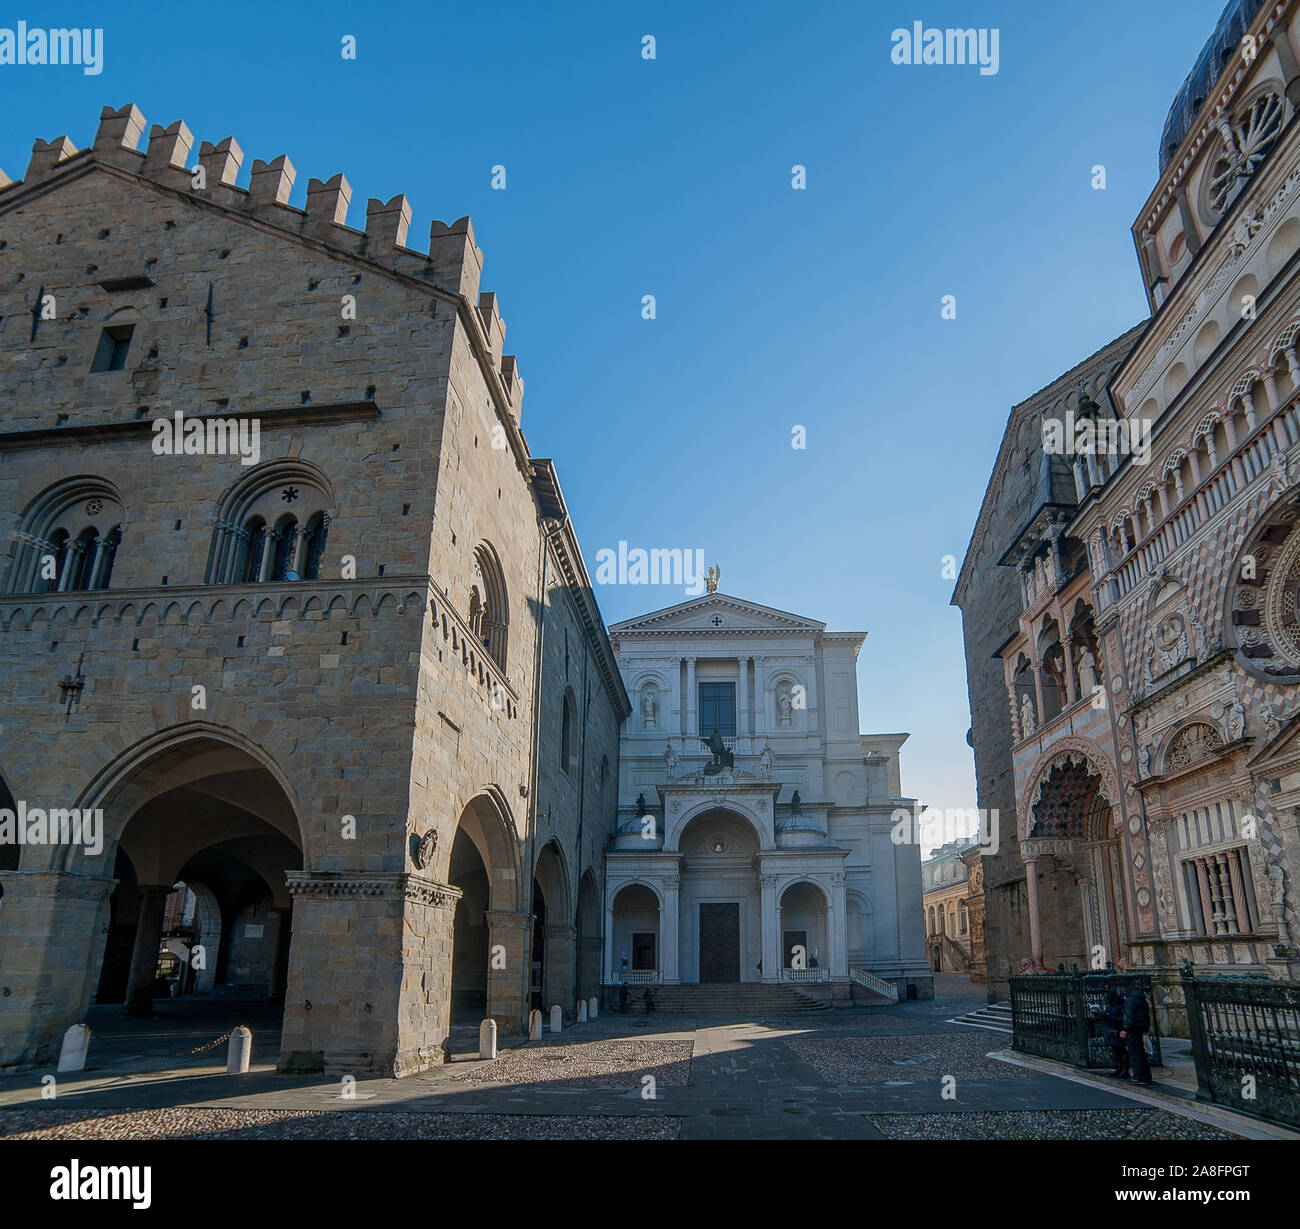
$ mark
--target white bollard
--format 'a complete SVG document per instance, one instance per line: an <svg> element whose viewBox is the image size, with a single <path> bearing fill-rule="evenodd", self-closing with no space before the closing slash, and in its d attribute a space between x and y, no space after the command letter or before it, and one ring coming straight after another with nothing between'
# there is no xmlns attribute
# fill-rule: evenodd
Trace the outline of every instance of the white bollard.
<svg viewBox="0 0 1300 1229"><path fill-rule="evenodd" d="M86 1024L74 1024L67 1029L64 1036L57 1066L57 1072L79 1071L84 1069L90 1042L91 1031Z"/></svg>
<svg viewBox="0 0 1300 1229"><path fill-rule="evenodd" d="M588 1005L588 1013L589 1019L594 1020L598 1017L598 999L594 996L590 998Z"/></svg>
<svg viewBox="0 0 1300 1229"><path fill-rule="evenodd" d="M535 1040L540 1039L542 1032L542 1015L541 1011L537 1009L532 1009L529 1014L529 1040Z"/></svg>
<svg viewBox="0 0 1300 1229"><path fill-rule="evenodd" d="M578 1024L587 1022L588 1018L587 1002L584 1000L579 1000L579 1006L577 1020Z"/></svg>
<svg viewBox="0 0 1300 1229"><path fill-rule="evenodd" d="M562 1029L562 1008L557 1004L552 1006L550 1014L550 1031L556 1034L560 1033Z"/></svg>
<svg viewBox="0 0 1300 1229"><path fill-rule="evenodd" d="M239 1026L232 1031L229 1042L227 1066L227 1073L231 1074L246 1073L249 1069L252 1041L251 1031L246 1026Z"/></svg>
<svg viewBox="0 0 1300 1229"><path fill-rule="evenodd" d="M495 1020L489 1018L482 1021L479 1032L479 1059L495 1059L497 1055L497 1025Z"/></svg>

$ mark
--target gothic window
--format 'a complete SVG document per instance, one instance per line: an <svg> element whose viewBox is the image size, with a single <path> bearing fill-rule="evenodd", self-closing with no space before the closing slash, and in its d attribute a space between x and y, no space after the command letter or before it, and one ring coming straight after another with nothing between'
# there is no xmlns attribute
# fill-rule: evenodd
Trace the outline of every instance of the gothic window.
<svg viewBox="0 0 1300 1229"><path fill-rule="evenodd" d="M218 508L218 525L209 556L207 583L234 584L278 583L319 579L331 519L332 495L323 474L301 460L290 462L273 462L259 467L225 494Z"/></svg>
<svg viewBox="0 0 1300 1229"><path fill-rule="evenodd" d="M106 484L93 479L77 478L57 485L36 499L20 520L8 583L9 593L32 593L107 589L120 541L124 510L118 497Z"/></svg>
<svg viewBox="0 0 1300 1229"><path fill-rule="evenodd" d="M483 542L476 548L474 556L474 577L471 584L468 617L472 633L503 672L507 671L509 608L503 571L496 553L489 543Z"/></svg>
<svg viewBox="0 0 1300 1229"><path fill-rule="evenodd" d="M1043 722L1050 721L1062 711L1066 702L1065 663L1063 647L1060 642L1059 628L1054 620L1048 619L1038 639L1038 645L1042 676Z"/></svg>

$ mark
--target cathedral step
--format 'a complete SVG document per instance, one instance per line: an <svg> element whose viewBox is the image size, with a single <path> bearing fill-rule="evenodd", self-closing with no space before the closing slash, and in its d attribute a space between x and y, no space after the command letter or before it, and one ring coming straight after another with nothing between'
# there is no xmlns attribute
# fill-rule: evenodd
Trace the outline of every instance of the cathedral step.
<svg viewBox="0 0 1300 1229"><path fill-rule="evenodd" d="M786 986L745 983L722 985L680 985L651 987L655 1012L718 1014L741 1012L798 1013L827 1010L829 1005L805 996ZM629 987L628 1012L644 1013L646 1009L643 987Z"/></svg>
<svg viewBox="0 0 1300 1229"><path fill-rule="evenodd" d="M952 1019L948 1022L1000 1032L1010 1035L1012 1031L1012 1017L1011 1004L1006 1002L988 1005Z"/></svg>

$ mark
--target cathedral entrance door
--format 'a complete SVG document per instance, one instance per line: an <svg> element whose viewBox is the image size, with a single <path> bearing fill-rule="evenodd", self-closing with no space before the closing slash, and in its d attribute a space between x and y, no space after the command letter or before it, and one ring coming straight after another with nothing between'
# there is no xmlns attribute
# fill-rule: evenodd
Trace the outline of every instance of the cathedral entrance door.
<svg viewBox="0 0 1300 1229"><path fill-rule="evenodd" d="M702 903L700 907L699 982L704 983L735 983L740 981L740 935L738 902Z"/></svg>

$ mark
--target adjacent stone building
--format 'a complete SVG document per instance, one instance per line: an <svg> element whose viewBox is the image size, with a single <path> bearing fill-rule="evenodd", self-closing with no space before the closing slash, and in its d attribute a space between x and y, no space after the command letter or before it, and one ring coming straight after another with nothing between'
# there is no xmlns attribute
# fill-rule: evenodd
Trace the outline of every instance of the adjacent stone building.
<svg viewBox="0 0 1300 1229"><path fill-rule="evenodd" d="M968 902L971 893L970 868L963 855L973 841L958 839L937 848L921 865L927 960L933 972L970 972L972 965L971 931Z"/></svg>
<svg viewBox="0 0 1300 1229"><path fill-rule="evenodd" d="M715 592L610 627L610 634L633 710L625 728L620 759L618 832L606 857L606 977L611 982L677 984L796 983L837 1002L889 988L903 997L931 997L934 982L924 960L918 844L893 842L894 811L915 806L901 794L898 754L906 734L859 734L856 662L865 634L829 631L818 621Z"/></svg>
<svg viewBox="0 0 1300 1229"><path fill-rule="evenodd" d="M1300 865L1300 745L1296 717L1300 700L1300 361L1300 192L1300 4L1233 0L1172 106L1160 143L1158 182L1132 228L1153 318L1088 363L1077 394L1063 376L1051 415L1073 410L1066 437L1074 446L1091 434L1106 445L1044 453L1038 413L1012 420L954 599L964 612L979 785L1014 806L1015 832L987 873L990 991L998 996L997 969L1009 960L1029 967L1116 962L1151 970L1165 1027L1183 1028L1177 967L1189 958L1202 968L1300 976L1295 885ZM998 480L1019 464L1028 475L1037 460L1040 482L1011 496ZM992 720L999 671L1007 720ZM1001 582L982 579L996 561L1005 565Z"/></svg>
<svg viewBox="0 0 1300 1229"><path fill-rule="evenodd" d="M0 745L3 806L18 815L0 855L0 1066L46 1061L92 999L149 1009L168 892L181 881L195 894L191 939L208 954L196 985L283 998L282 1065L407 1073L442 1060L453 1005L517 1032L530 1002L565 1008L598 986L603 852L615 808L619 726L629 707L552 463L531 456L519 424L523 386L495 296L479 289L482 258L468 218L432 225L427 247L409 245L407 199L369 200L363 230L347 226L350 189L343 176L309 182L304 210L287 204L296 173L288 157L253 162L246 188L236 186L243 155L233 139L198 145L183 122L150 130L130 106L105 110L92 148L39 140L21 183L0 176L0 330L7 411L0 441L0 665L7 700ZM102 842L37 827L35 813L75 810L103 817Z"/></svg>

